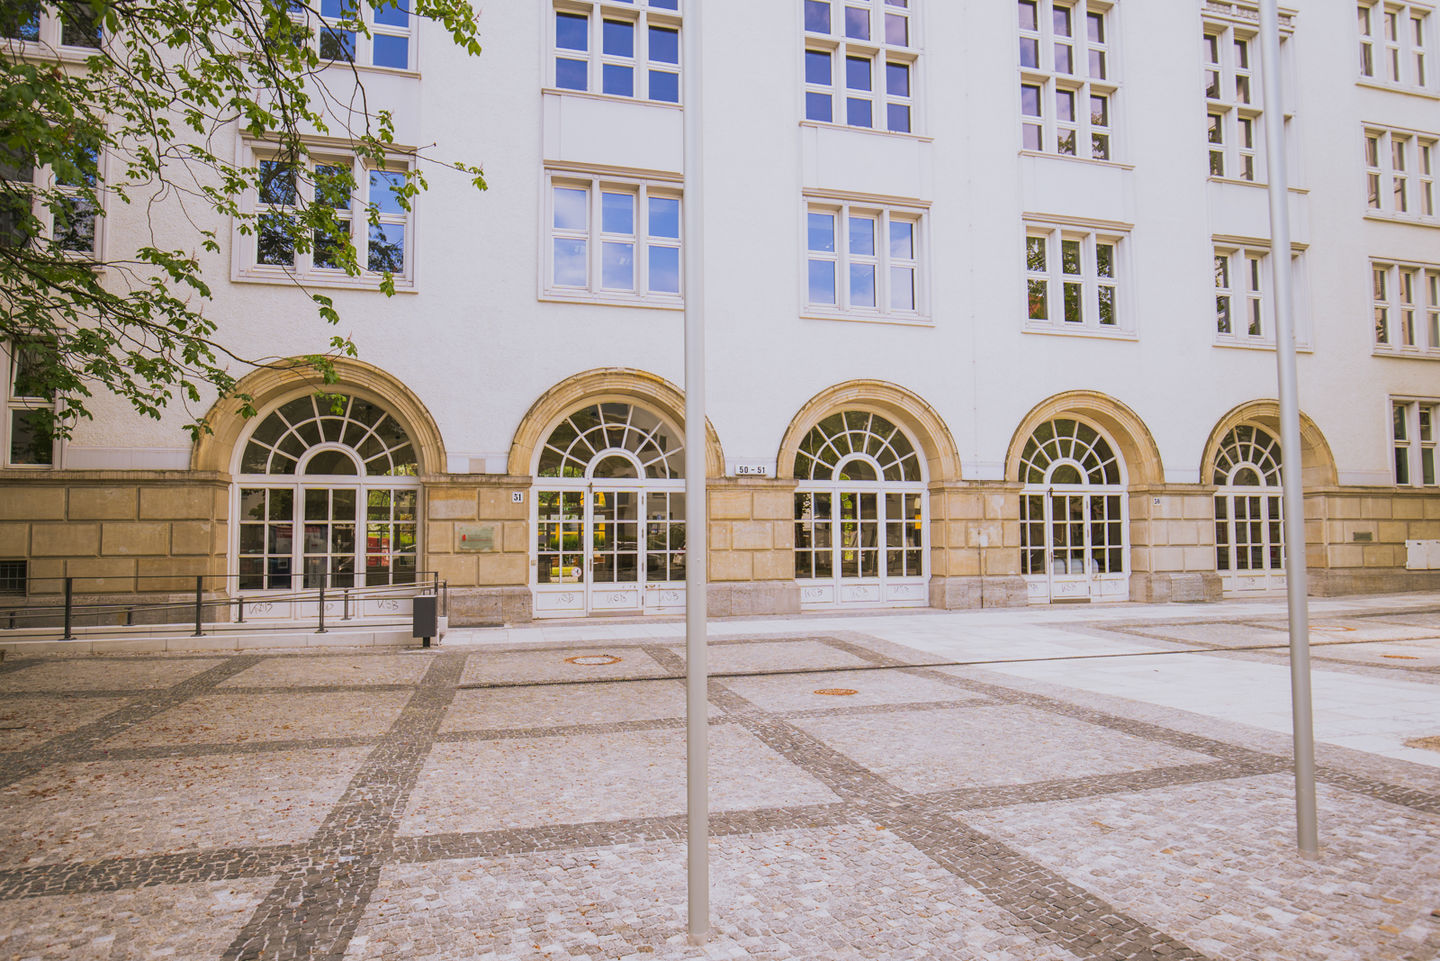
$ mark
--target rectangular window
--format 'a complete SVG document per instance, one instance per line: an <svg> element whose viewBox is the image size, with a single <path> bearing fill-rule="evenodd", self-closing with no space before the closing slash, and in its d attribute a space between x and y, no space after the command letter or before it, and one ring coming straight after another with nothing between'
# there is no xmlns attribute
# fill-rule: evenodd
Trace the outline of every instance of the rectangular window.
<svg viewBox="0 0 1440 961"><path fill-rule="evenodd" d="M923 210L812 199L806 209L807 309L824 313L841 312L856 318L920 319L924 308L921 271Z"/></svg>
<svg viewBox="0 0 1440 961"><path fill-rule="evenodd" d="M1103 0L1018 0L1022 149L1101 160L1114 159L1114 113L1117 84L1112 38L1113 5Z"/></svg>
<svg viewBox="0 0 1440 961"><path fill-rule="evenodd" d="M410 0L396 0L378 8L354 0L291 0L289 7L291 19L295 26L297 42L312 45L322 61L401 70L414 70L414 45L415 29Z"/></svg>
<svg viewBox="0 0 1440 961"><path fill-rule="evenodd" d="M1365 130L1364 143L1366 174L1366 203L1370 210L1386 217L1431 223L1440 222L1437 206L1435 172L1437 146L1440 136L1396 129L1372 127Z"/></svg>
<svg viewBox="0 0 1440 961"><path fill-rule="evenodd" d="M1397 485L1431 487L1437 486L1436 441L1437 423L1440 419L1440 401L1432 399L1398 399L1392 401L1392 425L1394 478Z"/></svg>
<svg viewBox="0 0 1440 961"><path fill-rule="evenodd" d="M1214 247L1213 264L1216 305L1216 344L1221 345L1273 345L1275 341L1272 268L1269 248L1262 244L1232 245L1218 244ZM1294 306L1297 341L1305 342L1300 333L1302 263L1300 253L1292 254L1291 270L1294 283Z"/></svg>
<svg viewBox="0 0 1440 961"><path fill-rule="evenodd" d="M1206 100L1210 175L1252 182L1262 181L1264 122L1260 81L1260 43L1258 33L1253 24L1214 20L1203 24L1202 51L1205 63L1204 86ZM1282 36L1282 45L1288 41L1288 36Z"/></svg>
<svg viewBox="0 0 1440 961"><path fill-rule="evenodd" d="M1364 0L1357 5L1360 66L1361 79L1393 86L1423 91L1434 91L1435 84L1431 69L1435 40L1432 34L1432 8L1421 4L1386 0Z"/></svg>
<svg viewBox="0 0 1440 961"><path fill-rule="evenodd" d="M10 0L0 15L0 38L36 45L43 51L53 52L58 48L62 56L71 58L90 56L103 45L104 37L100 22L95 18L87 5L78 3L68 3L61 6L40 3L36 0Z"/></svg>
<svg viewBox="0 0 1440 961"><path fill-rule="evenodd" d="M28 588L28 561L17 559L0 560L0 595L26 595Z"/></svg>
<svg viewBox="0 0 1440 961"><path fill-rule="evenodd" d="M678 185L661 184L557 174L550 178L550 248L546 295L567 298L610 300L671 306L681 305L681 194Z"/></svg>
<svg viewBox="0 0 1440 961"><path fill-rule="evenodd" d="M1440 358L1440 265L1432 264L1383 262L1371 260L1370 267L1375 354L1417 356Z"/></svg>
<svg viewBox="0 0 1440 961"><path fill-rule="evenodd" d="M565 0L554 9L553 52L553 88L665 103L680 103L680 0L627 0L619 4Z"/></svg>
<svg viewBox="0 0 1440 961"><path fill-rule="evenodd" d="M245 260L240 279L256 280L301 277L312 283L373 286L388 274L397 285L408 286L413 279L412 242L414 211L409 198L408 164L398 159L383 169L367 167L353 157L314 155L297 164L274 156L257 155L255 161L259 176L250 209L254 218L242 222L239 230L248 235L242 245ZM334 230L316 230L303 237L298 224L306 208L336 224ZM351 250L338 240L348 238Z"/></svg>
<svg viewBox="0 0 1440 961"><path fill-rule="evenodd" d="M16 248L37 244L50 245L60 254L86 260L97 259L99 252L99 227L103 218L101 180L102 157L97 148L78 146L70 157L55 159L52 165L38 168L27 158L7 160L0 156L0 245Z"/></svg>
<svg viewBox="0 0 1440 961"><path fill-rule="evenodd" d="M38 352L44 348L38 345L10 344L4 350L4 360L7 373L4 432L5 466L45 467L54 466L56 444L53 437L54 390L44 382Z"/></svg>
<svg viewBox="0 0 1440 961"><path fill-rule="evenodd" d="M1025 253L1026 290L1028 325L1034 329L1072 330L1078 332L1114 332L1131 330L1131 322L1120 293L1124 234L1099 232L1078 227L1037 225L1027 225Z"/></svg>
<svg viewBox="0 0 1440 961"><path fill-rule="evenodd" d="M911 0L804 0L804 29L805 115L807 120L896 132L910 132L914 129L915 79L918 45Z"/></svg>

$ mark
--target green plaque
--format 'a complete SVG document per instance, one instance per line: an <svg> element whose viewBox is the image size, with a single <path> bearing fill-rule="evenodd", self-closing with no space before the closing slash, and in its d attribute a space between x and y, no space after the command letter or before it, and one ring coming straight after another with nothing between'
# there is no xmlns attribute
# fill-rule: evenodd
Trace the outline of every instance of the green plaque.
<svg viewBox="0 0 1440 961"><path fill-rule="evenodd" d="M456 542L457 550L461 552L493 552L497 550L496 543L496 524L457 524L456 529Z"/></svg>

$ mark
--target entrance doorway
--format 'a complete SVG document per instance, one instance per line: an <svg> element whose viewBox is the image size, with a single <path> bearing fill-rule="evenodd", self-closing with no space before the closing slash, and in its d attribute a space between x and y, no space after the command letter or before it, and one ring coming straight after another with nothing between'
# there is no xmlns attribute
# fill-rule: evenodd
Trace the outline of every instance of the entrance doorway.
<svg viewBox="0 0 1440 961"><path fill-rule="evenodd" d="M1225 596L1252 596L1285 592L1281 472L1281 452L1278 440L1259 426L1242 424L1229 431L1217 451L1212 480L1218 487L1215 497L1216 563Z"/></svg>

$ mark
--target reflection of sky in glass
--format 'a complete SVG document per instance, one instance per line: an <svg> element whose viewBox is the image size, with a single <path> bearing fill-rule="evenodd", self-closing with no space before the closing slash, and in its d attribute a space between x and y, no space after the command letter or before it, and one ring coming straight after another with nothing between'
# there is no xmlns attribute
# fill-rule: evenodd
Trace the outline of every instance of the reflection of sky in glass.
<svg viewBox="0 0 1440 961"><path fill-rule="evenodd" d="M678 103L679 97L678 74L662 71L651 70L649 74L649 98L652 100L671 103Z"/></svg>
<svg viewBox="0 0 1440 961"><path fill-rule="evenodd" d="M588 65L583 61L556 58L556 86L562 89L586 90L588 86Z"/></svg>
<svg viewBox="0 0 1440 961"><path fill-rule="evenodd" d="M831 122L833 118L832 109L832 100L830 95L812 92L806 92L806 119L824 122Z"/></svg>
<svg viewBox="0 0 1440 961"><path fill-rule="evenodd" d="M368 269L377 272L401 273L404 269L405 224L382 224L368 226Z"/></svg>
<svg viewBox="0 0 1440 961"><path fill-rule="evenodd" d="M835 294L835 263L828 261L809 261L809 302L819 304L829 304L833 305L836 301Z"/></svg>
<svg viewBox="0 0 1440 961"><path fill-rule="evenodd" d="M674 247L650 246L649 251L649 287L651 291L678 294L680 289L679 260L679 249Z"/></svg>
<svg viewBox="0 0 1440 961"><path fill-rule="evenodd" d="M890 272L890 305L892 309L911 310L915 309L914 282L914 272L912 268L893 267Z"/></svg>
<svg viewBox="0 0 1440 961"><path fill-rule="evenodd" d="M808 225L809 235L808 248L813 251L822 251L831 252L835 250L835 218L833 214L825 213L810 212L808 216Z"/></svg>
<svg viewBox="0 0 1440 961"><path fill-rule="evenodd" d="M649 234L652 236L679 239L679 229L680 200L674 198L650 197L648 201L649 211Z"/></svg>
<svg viewBox="0 0 1440 961"><path fill-rule="evenodd" d="M370 175L370 201L381 213L394 214L406 213L399 203L398 192L404 185L406 176L399 172L371 170Z"/></svg>
<svg viewBox="0 0 1440 961"><path fill-rule="evenodd" d="M408 38L376 34L373 39L373 63L377 66L404 69L408 68L408 51L409 43Z"/></svg>
<svg viewBox="0 0 1440 961"><path fill-rule="evenodd" d="M630 57L634 56L634 23L610 20L604 20L603 25L603 52L608 55Z"/></svg>
<svg viewBox="0 0 1440 961"><path fill-rule="evenodd" d="M849 222L849 249L852 254L869 255L875 255L875 222L872 218L862 217L850 217Z"/></svg>
<svg viewBox="0 0 1440 961"><path fill-rule="evenodd" d="M678 10L679 0L649 0L649 6L660 9L673 10Z"/></svg>
<svg viewBox="0 0 1440 961"><path fill-rule="evenodd" d="M851 98L847 99L847 122L853 126L870 127L872 123L871 116L871 104L869 100Z"/></svg>
<svg viewBox="0 0 1440 961"><path fill-rule="evenodd" d="M554 283L558 285L583 287L587 284L586 241L577 239L557 238L554 241Z"/></svg>
<svg viewBox="0 0 1440 961"><path fill-rule="evenodd" d="M634 90L633 67L611 64L604 64L602 69L603 87L603 93L618 96L634 96Z"/></svg>
<svg viewBox="0 0 1440 961"><path fill-rule="evenodd" d="M347 16L353 13L354 9L352 5L345 2L345 0L321 0L320 11L322 16L334 18Z"/></svg>
<svg viewBox="0 0 1440 961"><path fill-rule="evenodd" d="M606 233L631 234L635 233L635 195L620 193L602 192L602 231Z"/></svg>
<svg viewBox="0 0 1440 961"><path fill-rule="evenodd" d="M374 17L377 24L401 27L408 27L408 13L410 6L409 0L393 0L382 6L375 8Z"/></svg>
<svg viewBox="0 0 1440 961"><path fill-rule="evenodd" d="M810 83L827 85L831 83L831 54L827 52L807 50L805 56L806 82Z"/></svg>
<svg viewBox="0 0 1440 961"><path fill-rule="evenodd" d="M556 44L558 48L583 51L588 49L588 18L584 16L562 13L556 13Z"/></svg>
<svg viewBox="0 0 1440 961"><path fill-rule="evenodd" d="M870 12L867 8L847 7L845 11L845 21L846 37L853 39L869 40L870 35Z"/></svg>
<svg viewBox="0 0 1440 961"><path fill-rule="evenodd" d="M875 266L870 264L851 264L850 269L850 301L853 306L875 306L875 287L876 277Z"/></svg>
<svg viewBox="0 0 1440 961"><path fill-rule="evenodd" d="M1027 116L1041 117L1040 102L1040 88L1032 85L1022 85L1022 113Z"/></svg>
<svg viewBox="0 0 1440 961"><path fill-rule="evenodd" d="M556 187L554 191L554 226L563 229L585 229L587 224L587 191L583 189L563 187Z"/></svg>
<svg viewBox="0 0 1440 961"><path fill-rule="evenodd" d="M892 257L908 259L913 259L913 224L901 221L890 221L890 253Z"/></svg>
<svg viewBox="0 0 1440 961"><path fill-rule="evenodd" d="M806 0L804 5L805 29L813 32L830 33L830 4L824 0Z"/></svg>
<svg viewBox="0 0 1440 961"><path fill-rule="evenodd" d="M602 286L607 289L634 290L634 249L631 243L604 242L602 246Z"/></svg>
<svg viewBox="0 0 1440 961"><path fill-rule="evenodd" d="M906 64L886 63L886 80L888 93L897 96L909 96L909 68Z"/></svg>
<svg viewBox="0 0 1440 961"><path fill-rule="evenodd" d="M678 31L671 29L651 26L649 30L649 36L648 59L652 62L660 62L670 64L679 64Z"/></svg>
<svg viewBox="0 0 1440 961"><path fill-rule="evenodd" d="M846 57L846 81L848 89L866 91L871 90L871 63L867 58Z"/></svg>
<svg viewBox="0 0 1440 961"><path fill-rule="evenodd" d="M893 132L910 132L910 110L907 105L899 104L888 104L887 109L887 125L889 130Z"/></svg>

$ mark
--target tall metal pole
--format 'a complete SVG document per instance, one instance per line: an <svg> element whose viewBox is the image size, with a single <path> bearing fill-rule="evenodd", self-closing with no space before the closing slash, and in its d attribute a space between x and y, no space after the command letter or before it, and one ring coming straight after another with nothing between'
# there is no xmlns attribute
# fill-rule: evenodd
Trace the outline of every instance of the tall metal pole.
<svg viewBox="0 0 1440 961"><path fill-rule="evenodd" d="M1277 0L1261 0L1262 71L1272 244L1271 253L1276 324L1276 351L1281 429L1284 537L1289 618L1293 736L1295 761L1297 838L1300 851L1307 858L1317 857L1318 849L1307 596L1306 550L1297 375L1294 333L1288 187Z"/></svg>
<svg viewBox="0 0 1440 961"><path fill-rule="evenodd" d="M685 0L683 26L684 129L685 401L686 635L688 933L691 944L701 944L708 936L710 921L708 789L707 592L707 534L704 304L703 157L702 112L701 0Z"/></svg>

